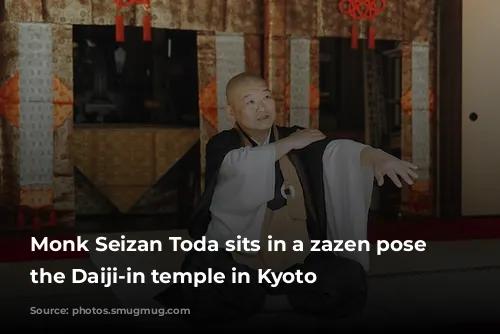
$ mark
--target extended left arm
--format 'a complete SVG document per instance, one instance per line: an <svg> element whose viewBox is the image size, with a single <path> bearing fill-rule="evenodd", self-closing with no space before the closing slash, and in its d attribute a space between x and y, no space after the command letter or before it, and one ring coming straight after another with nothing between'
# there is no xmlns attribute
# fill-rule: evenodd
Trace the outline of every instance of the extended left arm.
<svg viewBox="0 0 500 334"><path fill-rule="evenodd" d="M332 240L351 240L355 241L367 239L367 230L368 214L371 203L374 173L370 165L371 157L366 145L350 140L343 140L330 141L324 150L322 157L324 189L328 231L327 239ZM346 252L336 254L354 260L362 264L367 271L369 267L369 254L363 251L358 252ZM359 163L362 156L364 164Z"/></svg>
<svg viewBox="0 0 500 334"><path fill-rule="evenodd" d="M322 156L323 162L324 188L326 209L328 225L328 240L367 240L367 225L373 187L374 175L379 185L383 185L384 175L389 176L397 186L402 186L398 175L408 183L412 184L411 176L417 177L413 170L417 168L412 164L401 160L381 150L350 140L333 140L326 145ZM363 251L337 254L355 260L362 264L367 271L369 267L369 254Z"/></svg>

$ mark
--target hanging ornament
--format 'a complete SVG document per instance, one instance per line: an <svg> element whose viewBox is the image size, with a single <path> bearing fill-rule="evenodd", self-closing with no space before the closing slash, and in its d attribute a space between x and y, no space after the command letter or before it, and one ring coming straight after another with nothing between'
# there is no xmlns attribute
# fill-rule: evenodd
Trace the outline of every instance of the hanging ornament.
<svg viewBox="0 0 500 334"><path fill-rule="evenodd" d="M115 38L117 42L124 42L124 20L122 11L123 7L130 7L134 5L142 5L144 10L143 23L143 37L144 41L151 41L151 9L150 0L114 0L116 6L115 29Z"/></svg>
<svg viewBox="0 0 500 334"><path fill-rule="evenodd" d="M373 24L374 18L386 8L386 0L340 0L339 4L339 8L342 14L350 16L353 23L351 33L351 46L354 50L358 48L358 23L365 20L369 21L370 25L368 35L368 45L369 49L375 49L375 30Z"/></svg>

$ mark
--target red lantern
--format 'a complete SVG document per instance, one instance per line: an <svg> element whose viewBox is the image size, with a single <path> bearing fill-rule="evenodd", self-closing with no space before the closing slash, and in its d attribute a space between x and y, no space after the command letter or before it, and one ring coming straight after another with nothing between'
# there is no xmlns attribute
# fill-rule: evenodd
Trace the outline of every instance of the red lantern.
<svg viewBox="0 0 500 334"><path fill-rule="evenodd" d="M386 8L386 0L340 0L339 4L339 8L342 14L349 15L353 22L351 39L352 37L351 45L353 49L358 49L358 32L357 25L359 21L366 20L370 21L370 24L368 40L368 46L371 50L375 48L375 30L373 26L374 18Z"/></svg>
<svg viewBox="0 0 500 334"><path fill-rule="evenodd" d="M117 12L115 22L116 42L124 42L124 21L123 16L121 11L123 7L129 7L133 5L142 5L145 12L143 18L143 37L144 41L151 41L151 11L150 0L114 0L116 6Z"/></svg>

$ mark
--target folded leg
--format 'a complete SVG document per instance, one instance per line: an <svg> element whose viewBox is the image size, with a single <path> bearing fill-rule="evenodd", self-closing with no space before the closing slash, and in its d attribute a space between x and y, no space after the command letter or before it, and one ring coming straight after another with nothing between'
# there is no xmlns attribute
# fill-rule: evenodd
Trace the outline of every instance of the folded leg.
<svg viewBox="0 0 500 334"><path fill-rule="evenodd" d="M156 299L167 305L168 295L172 296L177 295L173 298L182 298L182 306L190 309L190 321L206 323L244 319L253 315L261 309L265 301L267 291L265 287L257 282L257 271L234 261L230 253L221 250L217 252L188 252L182 267L182 272L202 272L207 273L210 268L215 272L222 272L226 276L223 284L205 283L195 287L187 283L182 284L182 290L172 287L171 294L167 291ZM231 277L234 267L236 272L248 272L251 277L249 283L231 283ZM178 290L175 294L173 289Z"/></svg>
<svg viewBox="0 0 500 334"><path fill-rule="evenodd" d="M308 257L303 264L291 269L294 270L299 269L304 272L314 272L317 276L317 282L310 284L297 284L291 289L287 293L290 304L294 309L306 313L311 313L322 316L333 317L346 317L361 313L366 304L367 294L367 280L365 271L361 264L350 259L339 257L332 253L322 252L313 252Z"/></svg>

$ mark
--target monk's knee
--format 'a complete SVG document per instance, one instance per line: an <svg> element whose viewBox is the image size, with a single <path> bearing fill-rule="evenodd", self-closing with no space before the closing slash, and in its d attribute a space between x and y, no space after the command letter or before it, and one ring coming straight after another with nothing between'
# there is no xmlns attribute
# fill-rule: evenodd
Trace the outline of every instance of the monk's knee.
<svg viewBox="0 0 500 334"><path fill-rule="evenodd" d="M335 256L327 258L326 261L319 261L314 267L304 268L304 271L314 271L317 276L316 282L311 284L305 284L299 287L297 291L289 295L289 299L292 306L300 311L311 313L321 316L333 317L346 317L361 313L366 305L367 295L367 279L365 271L361 264L352 260Z"/></svg>
<svg viewBox="0 0 500 334"><path fill-rule="evenodd" d="M220 251L220 252L196 252L189 253L183 264L183 271L192 273L197 272L207 272L210 268L215 271L224 273L225 278L225 282L220 284L208 282L203 283L196 287L190 284L183 284L183 299L186 307L190 309L190 319L196 322L202 322L206 323L240 319L250 316L261 309L265 300L265 292L264 288L254 282L247 284L239 284L231 283L232 268L238 266L227 252Z"/></svg>
<svg viewBox="0 0 500 334"><path fill-rule="evenodd" d="M326 280L324 283L324 298L323 309L328 313L334 312L341 317L351 316L362 312L366 305L368 290L368 286L366 273L362 265L355 261L347 259L340 259L343 263L338 267L328 272L325 276Z"/></svg>

